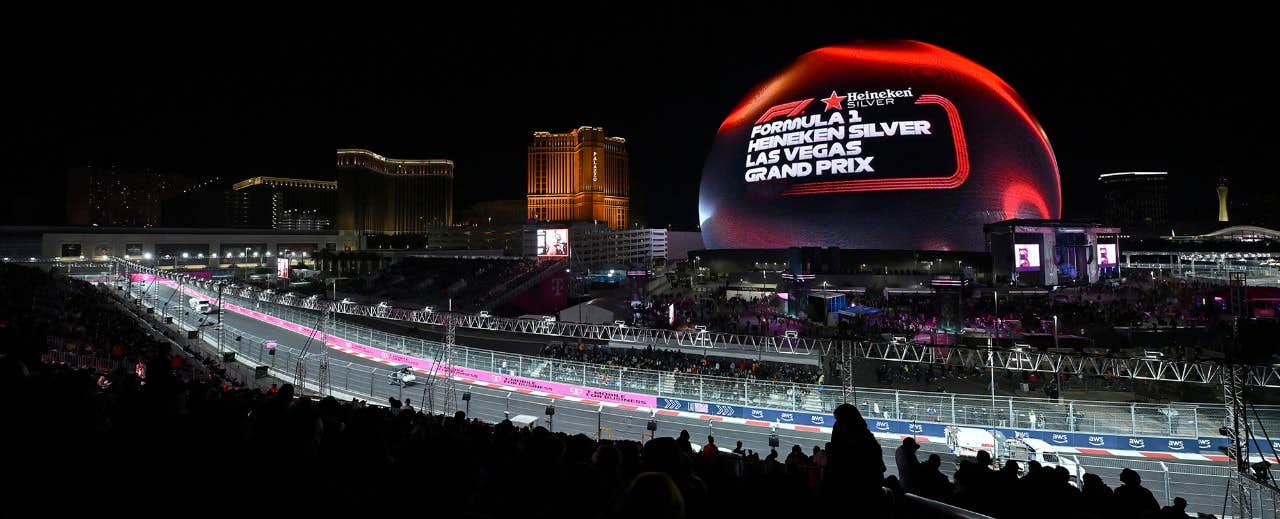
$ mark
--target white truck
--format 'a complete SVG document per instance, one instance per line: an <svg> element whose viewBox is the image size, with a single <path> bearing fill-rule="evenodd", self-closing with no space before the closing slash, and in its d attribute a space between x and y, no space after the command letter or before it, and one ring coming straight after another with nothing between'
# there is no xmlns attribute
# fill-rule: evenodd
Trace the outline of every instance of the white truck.
<svg viewBox="0 0 1280 519"><path fill-rule="evenodd" d="M978 451L985 450L991 455L997 469L1007 461L1012 460L1018 464L1020 473L1026 473L1029 461L1036 461L1043 467L1064 467L1070 474L1070 481L1075 486L1079 486L1083 473L1077 460L1072 456L1065 455L1054 446L1042 440L1031 438L1007 438L1000 431L970 427L948 426L946 430L946 442L948 450L957 457L957 460L976 458Z"/></svg>
<svg viewBox="0 0 1280 519"><path fill-rule="evenodd" d="M204 314L210 313L212 310L212 306L208 300L195 297L190 298L188 303L190 308L195 311Z"/></svg>

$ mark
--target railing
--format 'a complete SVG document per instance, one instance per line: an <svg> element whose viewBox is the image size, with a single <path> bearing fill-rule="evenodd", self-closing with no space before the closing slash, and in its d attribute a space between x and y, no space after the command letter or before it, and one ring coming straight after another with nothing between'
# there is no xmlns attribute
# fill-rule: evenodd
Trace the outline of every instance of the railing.
<svg viewBox="0 0 1280 519"><path fill-rule="evenodd" d="M1218 428L1226 423L1225 409L1218 405L1126 403L999 396L980 395L857 388L857 403L864 415L891 419L925 421L1094 433L1183 437L1218 436ZM617 367L454 346L455 364L468 368L582 386L629 391L697 401L826 413L842 402L842 389L838 387L674 373ZM423 358L435 358L441 343L386 332L338 320L329 333L361 344ZM317 327L321 313L237 296L229 297L233 303L306 326ZM1280 408L1259 405L1259 412L1270 430L1280 430Z"/></svg>
<svg viewBox="0 0 1280 519"><path fill-rule="evenodd" d="M1188 361L1132 356L1090 355L1078 353L1030 352L968 346L944 347L920 344L896 344L788 336L777 337L733 334L703 330L661 330L618 325L592 324L492 317L483 312L478 315L452 313L448 315L458 327L526 334L534 334L665 347L701 348L726 353L762 353L767 351L799 355L818 355L852 347L857 358L910 363L928 363L943 367L990 368L993 364L1005 370L1187 383L1221 384L1222 363L1211 361ZM315 296L303 299L293 294L277 294L252 288L237 288L227 292L247 300L275 303L293 308L318 311L331 309L341 314L442 326L446 318L445 313L424 309L420 311L392 307L326 302ZM1258 365L1246 367L1245 385L1280 389L1280 365ZM116 270L138 271L164 277L174 277L172 273L121 261ZM186 278L188 283L212 292L212 281Z"/></svg>
<svg viewBox="0 0 1280 519"><path fill-rule="evenodd" d="M1182 495L1191 501L1191 509L1216 511L1222 502L1222 493L1230 468L1223 465L1203 465L1089 456L1078 456L1079 465L1110 480L1122 468L1131 467L1144 474L1144 483L1160 496ZM313 393L318 386L321 356L314 347L305 355L300 349L279 345L272 356L266 344L271 341L228 325L224 329L226 350L235 352L251 365L266 365L279 378L291 381L301 365L304 383L300 390ZM329 384L339 399L356 397L385 402L387 396L412 397L418 407L430 399L426 398L427 385L406 387L388 386L387 378L390 371L380 367L339 360L331 357L328 364ZM567 405L558 407L554 428L549 420L545 424L549 429L588 432L594 431L597 438L642 438L650 432L645 429L649 416L602 407L583 410ZM429 411L446 413L465 408L468 415L495 422L508 415L537 413L555 400L476 386L466 389L487 400L486 405L471 406L471 402L456 401L448 405L435 398L438 407ZM935 501L916 499L908 496L898 517L958 517L980 519L984 516ZM1262 512L1260 517L1275 518L1276 495L1256 488L1250 491L1256 502L1253 510ZM405 341L402 351L431 359L437 353L439 344L426 341ZM694 429L689 423L658 415L653 418L667 434L682 429ZM779 435L784 444L812 442L814 438L781 429ZM190 327L198 327L204 315L179 313L175 321ZM1208 486L1186 476L1223 476ZM366 334L368 338L383 337L374 330L356 330L356 334ZM707 420L705 434L713 434L715 422ZM204 347L209 348L216 342L209 338ZM1172 492L1166 489L1171 485L1180 486ZM495 361L490 360L479 365L494 365ZM907 395L911 392L891 392L897 395Z"/></svg>
<svg viewBox="0 0 1280 519"><path fill-rule="evenodd" d="M107 373L120 369L128 369L129 363L119 360L59 351L46 351L40 355L40 362L50 364L61 364L73 367L87 369Z"/></svg>
<svg viewBox="0 0 1280 519"><path fill-rule="evenodd" d="M856 401L864 413L883 418L1094 433L1183 437L1215 437L1226 419L1224 408L1217 405L1173 404L1168 405L1087 401L1057 401L1039 398L1001 397L940 393L858 388ZM455 346L455 359L464 367L584 386L631 391L688 400L826 413L842 402L842 389L837 387L669 373L556 360ZM994 352L995 365L1005 369L1034 368L1051 372L1091 365L1096 369L1116 369L1115 373L1163 372L1171 370L1144 359L1135 359L1127 372L1108 359L1077 359L1075 365L1051 355L1016 352ZM421 357L433 353L440 343L378 331L338 320L333 335L378 348ZM867 345L863 358L887 357L907 362L936 363L940 359L975 357L969 361L983 362L968 350L914 346ZM304 325L317 326L320 313L303 307L262 300L257 293L224 293L224 297L240 305ZM1259 406L1259 414L1269 430L1280 430L1280 407ZM1208 364L1206 381L1218 376L1221 368ZM1185 369L1178 374L1184 377L1200 371ZM531 325L549 326L541 321L523 320ZM527 333L545 333L546 329L534 327Z"/></svg>

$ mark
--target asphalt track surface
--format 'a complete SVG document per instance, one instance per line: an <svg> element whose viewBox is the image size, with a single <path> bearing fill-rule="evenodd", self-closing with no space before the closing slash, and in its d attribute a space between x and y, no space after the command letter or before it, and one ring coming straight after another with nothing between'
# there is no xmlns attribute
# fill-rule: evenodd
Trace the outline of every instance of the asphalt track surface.
<svg viewBox="0 0 1280 519"><path fill-rule="evenodd" d="M596 406L458 383L455 395L456 409L466 411L469 416L488 422L524 415L537 418L536 424L559 432L640 442L645 436L650 413ZM1109 486L1118 486L1120 469L1127 467L1137 471L1162 505L1171 503L1173 495L1188 499L1188 511L1221 514L1229 467L1222 463L1183 461L1172 463L1116 457L1079 456L1080 464L1086 471L1099 474ZM388 383L384 363L330 349L330 379L333 389L376 403L385 404L389 398L409 399L416 409L425 401L425 384L402 387ZM305 336L229 311L223 313L224 346L228 351L237 346L247 360L287 370L291 364L286 350L302 350L310 338ZM701 445L709 434L714 436L718 447L731 450L739 440L746 449L761 452L762 459L769 451L770 429L749 425L707 421L677 416L658 415L656 435L675 436L682 430L688 430L694 443ZM200 328L208 346L215 345L216 330L211 326L199 327L217 319L216 313L207 315L187 311L186 299L164 284L149 286L134 282L134 292L145 286L151 291L145 301L158 307L168 304L165 315L172 315L175 309L184 312L174 319L187 329ZM828 434L778 429L779 461L784 460L793 445L798 445L809 455L814 445L823 445L830 439ZM940 443L923 443L918 455L922 460L932 453L941 455L943 473L951 476L956 470L955 460ZM901 441L882 438L880 442L887 474L897 474L893 451ZM271 356L260 346L265 339L277 342L280 354ZM437 401L434 411L451 413L454 408ZM556 413L549 419L544 412L552 403ZM461 400L464 390L472 394L469 403ZM316 351L317 341L311 339L310 351ZM476 337L472 336L467 342L474 346Z"/></svg>

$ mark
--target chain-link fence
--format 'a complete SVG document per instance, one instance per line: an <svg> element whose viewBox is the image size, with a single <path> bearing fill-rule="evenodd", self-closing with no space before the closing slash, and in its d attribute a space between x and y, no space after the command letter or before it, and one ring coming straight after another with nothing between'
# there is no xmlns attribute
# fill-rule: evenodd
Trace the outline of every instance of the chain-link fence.
<svg viewBox="0 0 1280 519"><path fill-rule="evenodd" d="M881 418L1066 431L1086 433L1185 437L1218 436L1218 428L1225 424L1226 413L1219 405L1178 403L1162 404L1128 403L982 395L858 388L856 401L863 413ZM473 369L582 386L618 390L699 401L813 412L828 412L843 401L843 390L838 387L662 372L544 358L455 345L453 363ZM419 357L435 358L441 343L374 329L345 321L340 316L332 321L328 333L360 344ZM224 293L223 298L235 304L316 329L323 319L320 312L244 298ZM1268 430L1280 431L1280 410L1272 406L1258 406L1257 413ZM144 294L158 300L154 286L146 286Z"/></svg>

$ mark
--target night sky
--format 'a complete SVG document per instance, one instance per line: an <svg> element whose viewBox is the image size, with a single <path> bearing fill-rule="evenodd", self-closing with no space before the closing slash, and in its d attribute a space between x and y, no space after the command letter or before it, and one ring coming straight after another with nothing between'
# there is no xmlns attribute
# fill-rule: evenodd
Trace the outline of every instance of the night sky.
<svg viewBox="0 0 1280 519"><path fill-rule="evenodd" d="M466 14L324 12L320 19L247 14L198 16L176 23L156 23L141 18L16 24L2 37L10 51L6 112L17 131L2 142L8 169L2 187L12 200L0 213L0 224L62 223L66 170L88 164L161 169L194 177L274 175L332 179L334 148L359 146L394 158L447 158L456 161L456 209L478 200L524 198L526 149L531 131L564 131L590 124L628 139L634 204L650 226L693 227L702 161L719 124L746 92L805 52L829 44L869 38L911 38L945 47L990 68L1023 96L1046 130L1061 168L1065 217L1091 216L1097 211L1096 176L1111 171L1170 170L1174 218L1209 219L1214 215L1214 179L1224 172L1241 191L1276 188L1270 182L1270 138L1265 76L1275 62L1264 17L1205 13L1170 15L1065 3L1049 22L1041 13L965 9L857 7L851 2L788 3L711 7L650 3L611 5L576 2L574 11L490 5Z"/></svg>

